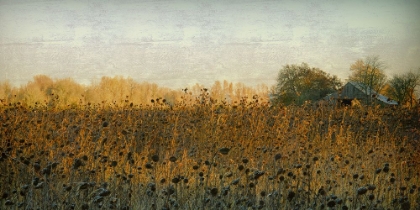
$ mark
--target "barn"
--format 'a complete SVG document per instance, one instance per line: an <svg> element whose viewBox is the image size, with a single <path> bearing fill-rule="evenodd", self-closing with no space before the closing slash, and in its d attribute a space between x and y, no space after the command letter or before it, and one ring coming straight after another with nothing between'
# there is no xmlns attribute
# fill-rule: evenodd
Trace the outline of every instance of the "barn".
<svg viewBox="0 0 420 210"><path fill-rule="evenodd" d="M370 88L366 88L363 84L357 82L351 81L350 81L345 85L344 85L340 91L328 95L323 99L331 101L335 99L341 100L356 99L362 103L367 104L371 104L371 103L375 104L386 105L398 105L398 102L378 93Z"/></svg>

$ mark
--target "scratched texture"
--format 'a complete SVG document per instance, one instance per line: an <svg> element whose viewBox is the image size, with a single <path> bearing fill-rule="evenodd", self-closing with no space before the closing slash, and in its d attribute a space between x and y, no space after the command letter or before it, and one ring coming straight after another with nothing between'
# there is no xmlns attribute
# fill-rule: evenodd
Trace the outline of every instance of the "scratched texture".
<svg viewBox="0 0 420 210"><path fill-rule="evenodd" d="M120 75L130 77L138 81L149 81L175 88L198 83L206 85L212 84L216 80L225 80L253 85L260 83L275 84L275 78L282 65L305 62L344 79L348 77L350 64L356 60L371 55L378 55L387 63L386 73L390 74L420 67L420 1L415 0L399 1L395 0L379 1L235 1L228 0L220 1L78 1L0 0L0 81L7 79L14 85L24 84L38 74L45 74L55 78L73 77L77 82L88 83L105 75Z"/></svg>

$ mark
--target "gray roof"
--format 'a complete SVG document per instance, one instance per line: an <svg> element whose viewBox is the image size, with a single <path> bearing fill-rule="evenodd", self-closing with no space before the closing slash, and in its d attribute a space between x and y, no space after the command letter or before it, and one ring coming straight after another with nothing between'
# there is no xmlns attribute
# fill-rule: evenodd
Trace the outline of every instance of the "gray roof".
<svg viewBox="0 0 420 210"><path fill-rule="evenodd" d="M365 94L374 94L376 95L376 99L384 103L391 105L398 105L398 102L394 100L391 100L387 97L383 95L378 93L374 90L369 87L367 88L363 88L366 87L362 84L357 82L351 81L348 82L351 84L359 90L363 92Z"/></svg>

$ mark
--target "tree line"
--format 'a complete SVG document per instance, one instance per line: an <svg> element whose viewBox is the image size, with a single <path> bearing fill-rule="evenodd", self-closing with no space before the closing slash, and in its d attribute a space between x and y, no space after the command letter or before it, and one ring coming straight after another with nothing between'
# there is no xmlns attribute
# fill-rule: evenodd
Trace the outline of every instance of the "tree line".
<svg viewBox="0 0 420 210"><path fill-rule="evenodd" d="M34 79L26 84L19 87L14 87L7 81L0 83L0 98L3 104L10 105L18 103L26 106L73 107L81 105L104 106L122 106L126 105L145 106L149 106L154 105L154 102L160 102L164 101L166 105L173 105L179 102L192 104L203 97L203 90L206 89L205 98L211 99L213 103L239 103L243 98L258 95L264 98L268 101L268 96L269 88L264 84L260 84L255 87L248 86L240 82L234 83L226 81L215 81L211 87L206 87L198 83L194 85L177 90L166 87L161 87L154 83L144 82L139 83L131 78L125 78L121 76L110 77L104 76L98 82L94 82L90 85L81 85L71 78L59 79L53 79L46 75L37 75L32 78Z"/></svg>
<svg viewBox="0 0 420 210"><path fill-rule="evenodd" d="M305 63L300 64L286 65L279 71L277 78L277 84L273 89L271 93L273 102L288 105L293 104L300 105L307 101L317 101L322 99L329 94L339 91L342 87L343 83L337 76L329 74L318 68L311 67ZM366 94L366 100L375 92L385 95L397 101L403 105L407 105L411 107L416 104L416 92L420 84L420 69L415 72L411 72L400 74L395 74L389 79L384 72L385 64L378 56L369 56L364 59L359 59L350 65L350 75L347 81L352 81L360 84Z"/></svg>
<svg viewBox="0 0 420 210"><path fill-rule="evenodd" d="M125 78L120 76L112 77L105 76L90 85L80 85L71 78L59 79L53 79L46 75L37 75L25 85L18 87L13 87L8 81L0 83L0 98L3 104L11 104L19 102L28 106L45 106L56 107L75 106L84 104L105 105L124 105L131 104L150 106L155 101L165 101L166 104L173 105L179 102L192 104L207 99L214 103L226 103L230 104L241 103L250 99L264 101L269 101L274 104L288 105L292 104L301 105L307 101L319 101L329 94L339 91L343 86L343 82L335 75L331 75L316 67L311 67L305 63L282 66L277 77L277 84L270 88L264 84L260 84L255 87L251 87L239 82L238 83L215 81L211 88L198 84L178 90L165 87L161 87L154 83L145 82L139 83L130 78ZM377 56L369 56L364 59L359 59L349 66L351 74L347 80L362 84L365 93L376 92L387 96L403 105L414 106L417 101L416 91L420 85L420 71L396 74L390 78L384 73L385 63ZM371 94L366 94L366 101Z"/></svg>

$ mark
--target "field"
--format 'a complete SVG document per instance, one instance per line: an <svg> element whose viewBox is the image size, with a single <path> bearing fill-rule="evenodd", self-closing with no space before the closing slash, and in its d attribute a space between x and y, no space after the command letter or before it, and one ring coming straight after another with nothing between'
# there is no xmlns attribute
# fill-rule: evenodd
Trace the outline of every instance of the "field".
<svg viewBox="0 0 420 210"><path fill-rule="evenodd" d="M234 105L212 104L176 105L171 107L154 103L147 106L127 105L108 107L88 104L66 109L55 109L46 107L28 108L16 104L1 107L0 150L0 209L420 209L420 180L419 111L399 108L361 107L321 107L307 106L271 107L266 104L253 100Z"/></svg>

